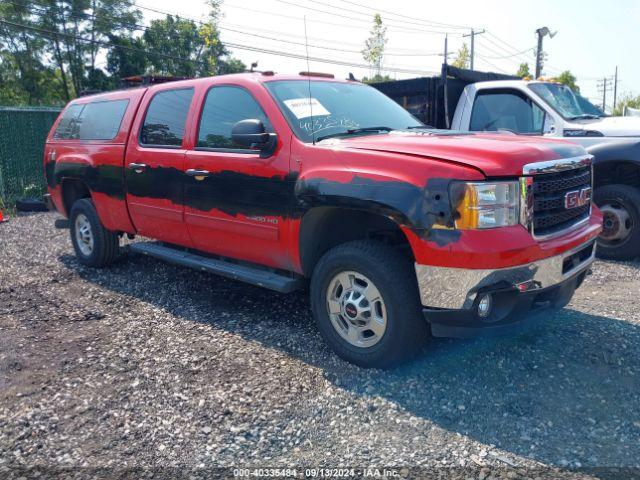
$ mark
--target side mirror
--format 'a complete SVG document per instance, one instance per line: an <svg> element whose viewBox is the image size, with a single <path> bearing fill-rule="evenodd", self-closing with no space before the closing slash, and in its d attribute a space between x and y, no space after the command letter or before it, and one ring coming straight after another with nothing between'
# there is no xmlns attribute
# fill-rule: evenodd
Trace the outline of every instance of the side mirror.
<svg viewBox="0 0 640 480"><path fill-rule="evenodd" d="M277 145L277 135L274 133L267 133L262 121L258 119L248 119L237 122L233 127L231 133L232 140L239 145L245 146L251 149L255 149L261 151L261 157L267 157L273 154Z"/></svg>

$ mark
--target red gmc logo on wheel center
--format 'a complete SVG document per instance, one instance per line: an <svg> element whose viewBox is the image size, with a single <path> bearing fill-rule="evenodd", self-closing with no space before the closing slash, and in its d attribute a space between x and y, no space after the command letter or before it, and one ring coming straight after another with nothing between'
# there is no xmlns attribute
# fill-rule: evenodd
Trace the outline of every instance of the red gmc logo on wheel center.
<svg viewBox="0 0 640 480"><path fill-rule="evenodd" d="M590 202L591 198L591 187L585 187L584 189L567 192L565 195L564 202L565 209L570 209L586 205Z"/></svg>

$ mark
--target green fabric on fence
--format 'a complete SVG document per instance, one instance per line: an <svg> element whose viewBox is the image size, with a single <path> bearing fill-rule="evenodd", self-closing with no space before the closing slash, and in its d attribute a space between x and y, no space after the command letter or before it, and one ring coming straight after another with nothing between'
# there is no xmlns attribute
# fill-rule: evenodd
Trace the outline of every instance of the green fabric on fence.
<svg viewBox="0 0 640 480"><path fill-rule="evenodd" d="M34 197L39 198L44 192L46 187L43 170L43 154L46 137L60 110L56 108L38 108L0 107L0 204L11 205L18 199L22 197Z"/></svg>

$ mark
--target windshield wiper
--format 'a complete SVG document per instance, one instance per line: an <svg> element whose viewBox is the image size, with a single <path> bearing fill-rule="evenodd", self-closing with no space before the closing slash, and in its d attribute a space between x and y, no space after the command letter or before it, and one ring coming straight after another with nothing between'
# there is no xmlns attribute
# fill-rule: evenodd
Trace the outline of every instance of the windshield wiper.
<svg viewBox="0 0 640 480"><path fill-rule="evenodd" d="M570 117L569 116L569 120L586 119L597 119L601 117L599 115L591 114L580 114L582 115L578 115Z"/></svg>
<svg viewBox="0 0 640 480"><path fill-rule="evenodd" d="M435 128L435 127L428 125L411 125L413 126L408 126L407 129L425 129L434 130Z"/></svg>
<svg viewBox="0 0 640 480"><path fill-rule="evenodd" d="M351 129L347 129L346 131L317 137L315 141L321 141L330 138L371 132L389 132L395 129L389 127L383 126L379 126L377 127L366 127Z"/></svg>

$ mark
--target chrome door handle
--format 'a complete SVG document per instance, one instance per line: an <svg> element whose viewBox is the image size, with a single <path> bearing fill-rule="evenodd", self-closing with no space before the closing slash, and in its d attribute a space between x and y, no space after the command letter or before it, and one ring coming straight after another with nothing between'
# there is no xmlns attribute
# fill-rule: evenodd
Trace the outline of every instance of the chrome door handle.
<svg viewBox="0 0 640 480"><path fill-rule="evenodd" d="M148 167L148 165L143 163L130 163L127 168L134 170L136 174L137 173L143 173Z"/></svg>
<svg viewBox="0 0 640 480"><path fill-rule="evenodd" d="M207 170L187 169L185 173L189 176L194 177L196 177L196 179L200 180L210 175L210 172Z"/></svg>

